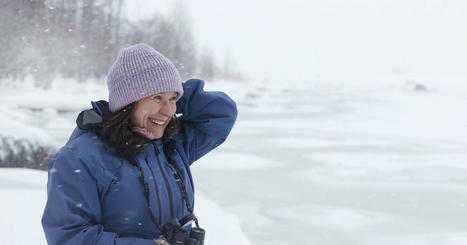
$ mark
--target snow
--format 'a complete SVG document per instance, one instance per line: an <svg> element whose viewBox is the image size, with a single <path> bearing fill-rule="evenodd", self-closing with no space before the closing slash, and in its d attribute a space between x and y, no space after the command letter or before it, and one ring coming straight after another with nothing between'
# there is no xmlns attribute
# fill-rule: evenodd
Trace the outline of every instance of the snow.
<svg viewBox="0 0 467 245"><path fill-rule="evenodd" d="M0 108L0 137L16 139L26 139L30 140L32 144L36 145L51 146L57 146L56 141L49 135L44 131L39 128L20 122L25 119L20 116L16 117L13 113L9 113L9 111L4 109L5 108Z"/></svg>
<svg viewBox="0 0 467 245"><path fill-rule="evenodd" d="M57 141L45 131L38 127L33 125L29 122L25 122L28 117L15 110L1 106L0 109L0 164L3 166L11 166L21 159L26 164L29 166L39 166L42 160L39 156L45 151L52 151L58 147Z"/></svg>
<svg viewBox="0 0 467 245"><path fill-rule="evenodd" d="M207 231L207 244L242 244L269 245L298 243L332 245L348 244L365 245L378 244L426 245L437 244L457 245L467 243L467 164L467 84L430 81L422 82L428 91L415 91L413 81L383 79L379 82L354 84L345 82L263 81L246 83L208 82L204 89L225 91L238 102L239 117L228 140L217 149L198 160L192 167L197 196L197 214ZM2 131L8 131L4 125L23 125L31 128L31 132L23 135L30 138L53 138L59 145L63 145L74 127L74 121L79 110L90 107L89 100L106 99L105 84L77 84L71 82L69 93L66 85L54 85L50 90L38 90L27 86L20 89L9 87L2 91L0 122ZM39 221L45 200L45 173L28 170L0 169L0 192L7 197L2 204L0 226L9 236L0 238L0 244L28 244L32 241L44 241ZM20 234L25 228L31 234L30 238Z"/></svg>
<svg viewBox="0 0 467 245"><path fill-rule="evenodd" d="M47 173L43 171L23 169L10 169L0 169L0 194L3 200L0 204L0 228L3 234L0 238L0 244L46 244L40 221L45 204L46 198L46 191Z"/></svg>
<svg viewBox="0 0 467 245"><path fill-rule="evenodd" d="M223 170L228 171L248 171L267 168L272 168L280 166L279 162L265 158L256 156L255 155L234 153L236 154L228 153L220 153L218 154L209 154L202 158L197 163L198 168L203 169ZM234 164L230 159L235 159Z"/></svg>
<svg viewBox="0 0 467 245"><path fill-rule="evenodd" d="M211 200L207 199L204 195L197 192L196 202L197 216L200 220L200 226L207 231L206 232L205 244L209 244L244 245L249 245L250 243L248 239L243 232L238 218L222 209L221 207Z"/></svg>
<svg viewBox="0 0 467 245"><path fill-rule="evenodd" d="M246 233L253 244L284 244L297 243L335 245L340 244L411 244L466 244L467 228L466 204L467 181L467 116L464 112L467 105L467 85L446 81L442 83L426 82L427 91L416 91L412 82L390 80L372 83L275 82L250 84L243 88L243 96L239 102L239 118L228 141L216 152L201 159L192 169L198 187L240 218ZM253 171L238 171L238 163L248 162L244 155L255 155L257 164L269 159L278 162L275 166L258 168L251 164ZM223 85L213 83L217 89Z"/></svg>
<svg viewBox="0 0 467 245"><path fill-rule="evenodd" d="M459 232L443 233L438 232L436 233L423 233L414 235L400 236L389 236L382 240L378 238L371 237L366 239L362 245L372 245L376 244L381 245L404 244L419 245L437 245L441 244L446 245L463 245L467 244L467 234Z"/></svg>
<svg viewBox="0 0 467 245"><path fill-rule="evenodd" d="M364 227L372 227L389 223L393 219L384 213L372 212L362 210L339 207L335 207L314 205L297 205L295 206L289 206L280 208L265 210L265 213L273 217L285 219L290 219L313 226L329 229L354 230L358 230Z"/></svg>
<svg viewBox="0 0 467 245"><path fill-rule="evenodd" d="M311 168L309 170L298 174L310 180L317 181L327 181L335 184L339 183L343 185L356 182L362 184L391 184L395 185L418 184L430 184L434 183L441 184L458 184L463 186L467 192L467 166L464 161L467 157L466 153L439 154L415 152L402 154L398 153L394 154L382 153L354 153L350 159L347 153L339 153L325 154L321 153L307 154L304 156L319 165Z"/></svg>
<svg viewBox="0 0 467 245"><path fill-rule="evenodd" d="M39 89L34 87L32 82L28 81L24 83L16 83L13 81L5 81L6 86L2 87L2 95L0 98L0 104L4 107L9 107L14 106L19 108L23 108L35 110L47 110L52 108L61 111L71 111L80 110L84 108L88 108L91 100L106 99L107 97L107 89L104 83L97 83L94 81L79 83L73 80L67 79L56 79L52 84L50 89Z"/></svg>
<svg viewBox="0 0 467 245"><path fill-rule="evenodd" d="M0 170L0 195L4 201L0 202L0 228L3 234L0 238L0 244L16 245L25 244L46 244L41 224L41 218L43 210L45 206L47 194L46 193L47 173L44 171L25 169L18 169L4 168ZM237 218L226 212L216 204L198 193L197 196L197 211L201 224L207 231L205 244L247 245L250 244L248 240L242 232ZM75 206L82 207L81 202ZM222 226L218 224L222 220Z"/></svg>
<svg viewBox="0 0 467 245"><path fill-rule="evenodd" d="M58 79L52 83L51 89L39 89L34 87L32 81L27 80L23 83L16 83L13 81L5 81L0 94L0 135L7 135L16 138L25 138L39 145L50 145L58 147L64 144L74 128L77 112L90 107L90 101L94 100L107 99L107 89L105 84L90 81L82 83L67 79Z"/></svg>

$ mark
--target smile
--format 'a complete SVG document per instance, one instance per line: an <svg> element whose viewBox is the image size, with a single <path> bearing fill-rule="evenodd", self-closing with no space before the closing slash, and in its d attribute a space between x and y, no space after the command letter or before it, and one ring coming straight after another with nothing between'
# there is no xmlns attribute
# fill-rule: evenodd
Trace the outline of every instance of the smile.
<svg viewBox="0 0 467 245"><path fill-rule="evenodd" d="M153 124L160 125L164 125L165 123L165 121L160 121L152 119L150 119Z"/></svg>

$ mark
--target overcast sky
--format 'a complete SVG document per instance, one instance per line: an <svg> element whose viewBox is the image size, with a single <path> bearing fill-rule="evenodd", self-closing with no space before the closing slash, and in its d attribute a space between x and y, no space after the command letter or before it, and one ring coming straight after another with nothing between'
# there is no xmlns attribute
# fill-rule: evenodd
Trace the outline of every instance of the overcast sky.
<svg viewBox="0 0 467 245"><path fill-rule="evenodd" d="M248 1L244 0L229 1L219 0L198 0L186 2L196 39L200 47L211 47L221 59L227 51L235 58L241 70L253 79L342 80L356 81L361 80L377 80L381 78L391 78L405 80L455 80L467 82L467 1L459 0L366 0L289 0L285 1L265 0ZM172 0L131 0L128 7L128 13L135 18L144 18L157 11L165 12Z"/></svg>

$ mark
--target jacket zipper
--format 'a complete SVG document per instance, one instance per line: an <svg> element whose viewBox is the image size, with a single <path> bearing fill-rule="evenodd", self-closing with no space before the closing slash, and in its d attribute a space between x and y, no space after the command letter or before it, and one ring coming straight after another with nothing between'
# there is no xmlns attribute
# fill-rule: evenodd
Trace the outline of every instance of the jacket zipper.
<svg viewBox="0 0 467 245"><path fill-rule="evenodd" d="M173 175L174 179L179 187L181 196L181 216L179 217L184 217L185 211L185 200L182 193L181 188L184 188L184 185L183 180L182 180L180 175L179 175L177 170L175 170L175 168L169 164L170 169L171 168Z"/></svg>
<svg viewBox="0 0 467 245"><path fill-rule="evenodd" d="M168 194L169 198L170 212L171 219L174 219L175 217L174 213L173 200L173 194L168 182L167 176L165 175L165 171L163 170L161 162L159 156L159 151L156 145L154 143L153 145L155 150L157 162L161 172L164 179Z"/></svg>
<svg viewBox="0 0 467 245"><path fill-rule="evenodd" d="M162 217L162 213L161 208L162 210L161 204L159 190L157 182L153 171L152 168L148 162L148 157L146 154L145 161L146 164L150 170L155 187L156 191L157 201L158 205L159 215L158 214L159 222L157 223L161 224L162 223L161 219Z"/></svg>

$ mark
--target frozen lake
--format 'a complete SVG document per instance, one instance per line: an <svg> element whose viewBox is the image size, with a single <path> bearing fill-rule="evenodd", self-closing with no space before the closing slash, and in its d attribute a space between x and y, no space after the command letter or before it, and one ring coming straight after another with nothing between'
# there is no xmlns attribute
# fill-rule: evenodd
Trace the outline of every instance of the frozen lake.
<svg viewBox="0 0 467 245"><path fill-rule="evenodd" d="M239 111L238 121L226 143L194 164L192 168L197 191L224 210L236 215L244 232L253 245L296 244L349 245L467 245L467 86L457 88L431 86L426 92L415 92L410 84L354 86L344 86L328 84L263 84L256 85L212 83L206 86L212 90L225 90L237 100ZM52 97L53 91L33 91L35 100L13 100L19 97L29 98L26 90L22 95L5 93L1 99L4 115L39 126L62 145L71 132L78 109L87 106L89 99L103 99L106 94L97 88L87 93L75 93L83 90L78 86L67 93ZM40 107L41 111L27 112L32 105ZM217 223L229 229L221 218ZM7 106L24 108L12 111ZM66 97L67 103L60 103Z"/></svg>
<svg viewBox="0 0 467 245"><path fill-rule="evenodd" d="M344 244L375 245L395 244L418 245L456 245L467 244L467 139L467 96L446 91L416 92L407 87L390 87L386 89L350 88L323 88L307 86L295 89L274 88L269 90L259 90L250 94L250 99L239 103L239 119L227 143L214 153L200 160L193 168L197 189L239 217L244 231L254 245L300 244L340 245Z"/></svg>

